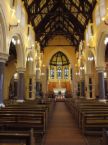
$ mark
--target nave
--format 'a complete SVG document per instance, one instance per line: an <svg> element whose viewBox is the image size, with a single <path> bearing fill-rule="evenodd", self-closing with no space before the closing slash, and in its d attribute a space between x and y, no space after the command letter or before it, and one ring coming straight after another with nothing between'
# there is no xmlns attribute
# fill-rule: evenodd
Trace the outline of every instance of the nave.
<svg viewBox="0 0 108 145"><path fill-rule="evenodd" d="M48 131L44 141L43 145L86 145L86 138L82 135L80 130L78 128L76 124L74 119L73 119L71 114L65 104L65 102L57 102L55 106L55 107L52 119L48 129Z"/></svg>
<svg viewBox="0 0 108 145"><path fill-rule="evenodd" d="M84 99L74 99L70 98L72 99L67 99L64 101L55 101L54 99L50 99L45 102L30 101L26 101L22 103L14 102L5 102L6 106L5 108L1 108L0 111L0 145L108 145L108 132L106 131L108 128L108 102L104 103L100 102L97 100L93 100L89 101Z"/></svg>

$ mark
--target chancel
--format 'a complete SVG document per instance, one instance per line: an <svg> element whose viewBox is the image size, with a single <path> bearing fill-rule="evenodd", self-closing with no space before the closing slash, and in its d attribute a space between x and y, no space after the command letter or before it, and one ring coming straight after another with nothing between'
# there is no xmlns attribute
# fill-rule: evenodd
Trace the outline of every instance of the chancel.
<svg viewBox="0 0 108 145"><path fill-rule="evenodd" d="M108 0L0 0L0 145L108 145Z"/></svg>

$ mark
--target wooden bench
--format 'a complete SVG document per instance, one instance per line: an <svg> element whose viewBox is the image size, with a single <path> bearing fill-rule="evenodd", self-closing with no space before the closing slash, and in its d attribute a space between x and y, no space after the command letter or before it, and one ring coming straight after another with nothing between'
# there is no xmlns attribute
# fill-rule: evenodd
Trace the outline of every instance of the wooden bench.
<svg viewBox="0 0 108 145"><path fill-rule="evenodd" d="M82 102L80 101L75 103L74 101L70 102L72 101L67 101L66 103L68 107L71 111L78 125L82 130L83 133L86 134L101 134L103 127L108 128L108 103L105 104L97 101L90 101L90 104L88 101L84 100Z"/></svg>
<svg viewBox="0 0 108 145"><path fill-rule="evenodd" d="M36 145L35 137L34 136L34 132L32 128L30 131L25 131L27 132L21 131L0 131L0 142L4 143L8 142L12 143L19 142L17 143L22 143L22 142L26 145Z"/></svg>
<svg viewBox="0 0 108 145"><path fill-rule="evenodd" d="M4 126L4 128L9 127L11 128L13 125L13 128L20 128L22 127L26 129L27 126L27 128L32 127L34 128L36 132L38 132L42 131L44 133L46 131L47 127L48 120L50 115L51 115L51 110L52 112L54 104L53 102L49 102L45 104L38 104L32 103L32 104L28 102L23 102L25 103L18 103L5 105L7 106L5 108L1 108L0 111L0 126Z"/></svg>
<svg viewBox="0 0 108 145"><path fill-rule="evenodd" d="M17 133L22 133L22 136L27 136L24 138L27 138L29 130L32 128L34 129L34 135L37 141L38 142L40 143L47 129L48 123L52 113L54 106L54 101L49 102L44 104L37 104L29 102L19 103L10 104L8 103L5 108L0 108L0 128L1 138L4 138L9 135L7 134L10 133L10 138L9 136L10 140L12 136L14 137L14 133L17 132ZM20 134L17 135L19 136L19 140L20 140ZM24 133L28 132L27 133L27 134ZM18 137L16 137L14 138L18 138ZM29 144L28 142L27 145ZM30 145L32 145L31 143Z"/></svg>
<svg viewBox="0 0 108 145"><path fill-rule="evenodd" d="M108 128L108 112L106 113L101 113L103 114L99 113L95 113L97 114L91 113L83 113L82 124L82 128L81 128L83 133L86 134L92 134L96 135L94 134L99 135L102 133L102 129L104 128Z"/></svg>
<svg viewBox="0 0 108 145"><path fill-rule="evenodd" d="M101 145L108 145L108 131L104 128L102 132Z"/></svg>

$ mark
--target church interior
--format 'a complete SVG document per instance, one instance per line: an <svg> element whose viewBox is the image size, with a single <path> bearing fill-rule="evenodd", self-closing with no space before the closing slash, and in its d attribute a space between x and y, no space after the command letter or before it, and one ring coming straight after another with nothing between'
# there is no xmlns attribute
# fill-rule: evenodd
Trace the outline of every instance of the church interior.
<svg viewBox="0 0 108 145"><path fill-rule="evenodd" d="M0 145L98 145L108 145L108 61L108 0L0 0Z"/></svg>

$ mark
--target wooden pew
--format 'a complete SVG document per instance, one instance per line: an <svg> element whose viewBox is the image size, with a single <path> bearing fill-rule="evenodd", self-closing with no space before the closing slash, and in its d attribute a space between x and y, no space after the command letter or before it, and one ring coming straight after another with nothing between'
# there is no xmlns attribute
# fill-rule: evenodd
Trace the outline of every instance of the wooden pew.
<svg viewBox="0 0 108 145"><path fill-rule="evenodd" d="M78 126L83 130L81 131L85 134L101 134L103 127L104 127L108 128L108 103L105 104L97 101L93 101L92 103L92 101L88 102L88 100L86 101L87 100L80 101L82 100L76 102L72 101L72 102L67 101L66 103L69 108L70 110L71 108L71 111L75 119L78 124Z"/></svg>
<svg viewBox="0 0 108 145"><path fill-rule="evenodd" d="M17 129L22 130L20 129L29 130L31 127L35 129L35 131L44 133L46 128L44 127L46 127L45 124L45 115L42 113L30 113L26 114L28 113L25 114L25 112L23 113L18 114L17 112L15 113L16 112L12 112L8 113L0 114L0 126L1 130L3 128L11 129L14 128L12 129Z"/></svg>
<svg viewBox="0 0 108 145"><path fill-rule="evenodd" d="M47 104L36 104L34 103L32 104L28 102L26 103L22 103L10 104L5 107L7 108L1 108L0 111L0 129L4 129L17 130L29 130L32 126L37 134L38 133L44 134L47 128L48 118L51 113L50 111L51 111L53 107L52 103L48 102Z"/></svg>
<svg viewBox="0 0 108 145"><path fill-rule="evenodd" d="M108 128L108 112L106 113L101 113L103 114L99 113L95 113L97 114L91 113L87 114L89 113L83 113L82 124L82 132L85 134L100 135L102 133L102 129L104 128Z"/></svg>
<svg viewBox="0 0 108 145"><path fill-rule="evenodd" d="M103 145L108 145L108 131L104 128L103 127L101 140L100 144Z"/></svg>
<svg viewBox="0 0 108 145"><path fill-rule="evenodd" d="M25 131L27 132L23 131L1 131L0 134L0 142L5 143L7 142L12 143L18 142L19 143L23 142L25 145L36 145L35 137L34 136L34 132L32 128L30 131Z"/></svg>
<svg viewBox="0 0 108 145"><path fill-rule="evenodd" d="M48 113L47 110L39 109L20 109L22 108L18 109L20 108L16 109L16 107L14 110L14 108L10 110L10 109L7 108L3 110L0 110L0 122L3 122L4 118L5 120L7 119L14 122L18 123L19 122L24 122L25 120L25 123L28 122L30 123L31 122L35 124L36 127L36 125L40 126L43 126L42 129L43 127L43 131L44 133L47 128Z"/></svg>
<svg viewBox="0 0 108 145"><path fill-rule="evenodd" d="M52 112L54 107L54 101L49 101L49 102L41 104L32 103L30 102L18 103L10 104L12 103L7 103L5 108L0 108L0 130L2 138L4 134L4 138L7 136L5 135L9 133L7 132L12 132L9 134L12 134L9 136L13 136L14 134L13 132L20 132L24 133L25 131L28 132L32 128L34 129L34 133L35 137L39 143L42 139L47 129L48 123L51 117ZM20 140L20 136L19 134L19 138Z"/></svg>

